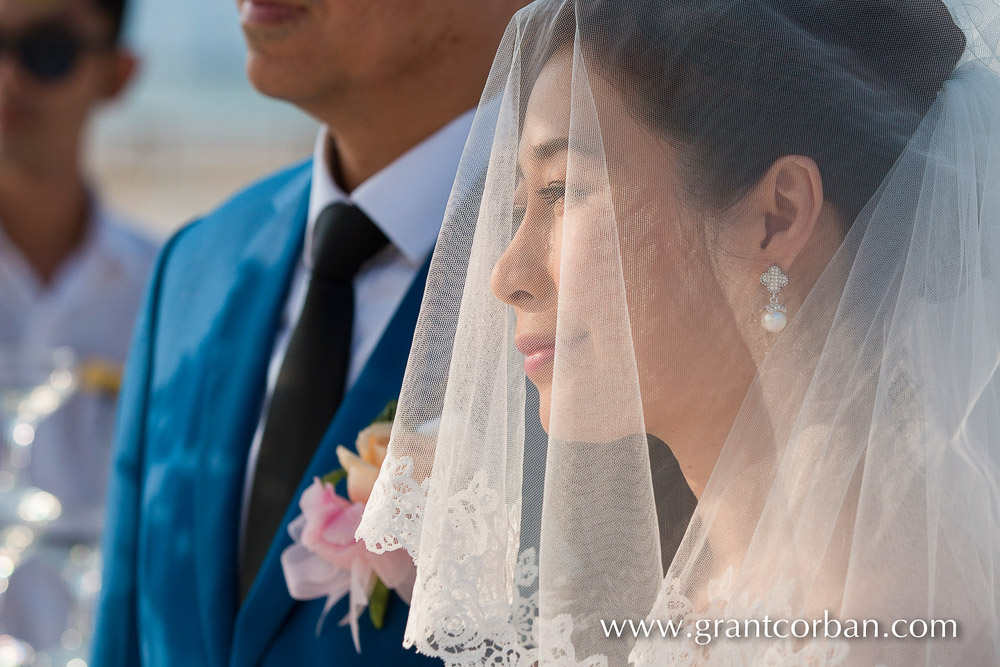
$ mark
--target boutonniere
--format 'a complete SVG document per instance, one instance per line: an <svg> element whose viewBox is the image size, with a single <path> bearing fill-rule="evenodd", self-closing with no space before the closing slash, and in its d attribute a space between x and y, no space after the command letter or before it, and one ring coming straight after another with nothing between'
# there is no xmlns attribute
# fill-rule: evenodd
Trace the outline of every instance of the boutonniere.
<svg viewBox="0 0 1000 667"><path fill-rule="evenodd" d="M282 553L281 562L290 595L296 600L310 600L325 597L326 602L317 627L317 635L329 610L346 595L349 599L349 610L340 625L350 624L356 650L360 653L359 620L367 606L370 622L378 629L382 629L391 591L395 591L408 605L415 577L415 566L405 550L376 554L368 551L363 541L354 537L386 453L396 405L394 400L357 438L357 455L341 445L336 451L342 467L313 482L304 492L299 502L302 513L288 527L294 543ZM335 485L346 478L348 498L335 494Z"/></svg>

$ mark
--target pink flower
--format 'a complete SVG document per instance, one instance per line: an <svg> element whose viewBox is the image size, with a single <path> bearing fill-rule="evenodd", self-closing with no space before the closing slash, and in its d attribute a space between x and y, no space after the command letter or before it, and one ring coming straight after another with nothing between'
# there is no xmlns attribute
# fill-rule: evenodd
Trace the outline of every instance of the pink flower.
<svg viewBox="0 0 1000 667"><path fill-rule="evenodd" d="M303 494L300 500L300 506L304 520L300 540L305 547L328 562L343 568L350 568L352 560L365 550L364 544L355 539L355 532L360 521L364 510L364 504L354 504L336 494L332 485L323 483L318 478Z"/></svg>
<svg viewBox="0 0 1000 667"><path fill-rule="evenodd" d="M388 589L395 590L404 601L409 602L415 578L415 566L407 553L401 551L377 554L368 551L363 541L357 540L355 534L364 510L363 503L353 503L337 495L333 486L316 478L300 499L301 514L288 527L294 543L282 553L281 561L289 593L294 599L307 600L323 597L327 600L317 633L328 610L345 595L349 595L350 603L348 615L342 622L350 624L356 648L360 654L358 618L366 606L377 576Z"/></svg>

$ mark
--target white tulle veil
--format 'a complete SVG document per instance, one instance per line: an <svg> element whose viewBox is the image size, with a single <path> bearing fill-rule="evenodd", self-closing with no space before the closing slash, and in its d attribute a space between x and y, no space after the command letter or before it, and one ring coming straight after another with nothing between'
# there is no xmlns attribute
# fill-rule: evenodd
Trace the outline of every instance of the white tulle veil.
<svg viewBox="0 0 1000 667"><path fill-rule="evenodd" d="M407 549L419 567L404 643L453 665L835 665L983 665L1000 663L1000 54L1000 4L994 0L539 0L514 17L499 49L460 168L434 256L387 456L358 534L373 551ZM878 620L878 636L704 638L700 622L765 618ZM787 326L779 332L761 326L771 296L760 278L773 262L789 279L774 300L785 308ZM896 621L954 621L958 637L885 637ZM609 621L679 622L678 637L607 632Z"/></svg>

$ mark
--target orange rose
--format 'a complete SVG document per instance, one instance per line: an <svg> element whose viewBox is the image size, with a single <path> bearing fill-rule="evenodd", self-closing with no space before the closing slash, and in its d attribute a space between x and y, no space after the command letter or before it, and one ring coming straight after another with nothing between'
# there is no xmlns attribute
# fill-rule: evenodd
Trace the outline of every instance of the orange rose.
<svg viewBox="0 0 1000 667"><path fill-rule="evenodd" d="M392 425L389 421L373 424L360 432L356 442L356 450L363 460L377 468L381 466L386 456Z"/></svg>
<svg viewBox="0 0 1000 667"><path fill-rule="evenodd" d="M354 453L342 446L337 448L337 455L340 463L347 473L347 490L350 500L355 503L367 503L378 475L379 470L386 455L391 427L391 422L373 424L359 433L356 445L358 454Z"/></svg>

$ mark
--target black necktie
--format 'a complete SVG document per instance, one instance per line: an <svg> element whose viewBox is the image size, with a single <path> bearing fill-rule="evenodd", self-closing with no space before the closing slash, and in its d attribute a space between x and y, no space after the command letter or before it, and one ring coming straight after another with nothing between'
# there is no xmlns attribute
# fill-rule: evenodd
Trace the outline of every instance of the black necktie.
<svg viewBox="0 0 1000 667"><path fill-rule="evenodd" d="M251 491L244 535L240 574L241 601L246 596L317 447L343 398L349 365L354 309L353 280L360 267L390 242L360 208L343 203L335 203L323 210L315 224L311 257L313 265L303 309L288 345L270 401L262 435Z"/></svg>

